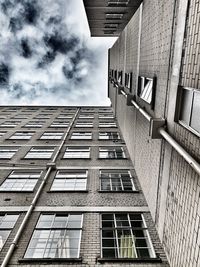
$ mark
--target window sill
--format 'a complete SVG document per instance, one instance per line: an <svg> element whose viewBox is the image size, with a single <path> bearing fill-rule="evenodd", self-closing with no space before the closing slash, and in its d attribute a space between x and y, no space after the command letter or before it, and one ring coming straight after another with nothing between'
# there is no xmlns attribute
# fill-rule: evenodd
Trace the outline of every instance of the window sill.
<svg viewBox="0 0 200 267"><path fill-rule="evenodd" d="M21 263L29 263L30 261L31 265L33 263L38 264L38 262L44 263L48 263L48 264L50 263L55 264L56 262L60 263L65 262L82 262L82 258L22 258L24 259L19 259L18 262Z"/></svg>
<svg viewBox="0 0 200 267"><path fill-rule="evenodd" d="M97 262L162 262L160 258L158 257L156 258L97 258Z"/></svg>
<svg viewBox="0 0 200 267"><path fill-rule="evenodd" d="M18 193L16 194L23 193L29 193L29 194L34 192L34 190L30 191L14 191L8 190L2 191L0 190L1 195L3 193Z"/></svg>
<svg viewBox="0 0 200 267"><path fill-rule="evenodd" d="M54 190L50 191L50 190L46 192L48 193L88 193L88 190L62 190L52 191Z"/></svg>
<svg viewBox="0 0 200 267"><path fill-rule="evenodd" d="M108 194L113 193L124 193L122 194L127 193L132 193L130 194L135 193L140 193L140 191L139 190L135 190L121 191L112 191L102 190L98 190L99 193L110 193Z"/></svg>

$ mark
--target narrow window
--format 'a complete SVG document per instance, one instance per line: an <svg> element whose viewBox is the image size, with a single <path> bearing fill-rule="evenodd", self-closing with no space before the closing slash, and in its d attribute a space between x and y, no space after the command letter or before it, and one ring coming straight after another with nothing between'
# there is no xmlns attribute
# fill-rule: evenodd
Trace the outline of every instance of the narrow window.
<svg viewBox="0 0 200 267"><path fill-rule="evenodd" d="M101 258L129 258L136 258L143 259L156 258L156 257L144 218L142 214L136 213L118 213L120 214L114 213L116 214L101 214L101 237L102 241Z"/></svg>
<svg viewBox="0 0 200 267"><path fill-rule="evenodd" d="M19 216L20 215L14 214L3 214L5 215L0 215L0 250L1 250L5 243L9 235L14 227L17 220Z"/></svg>
<svg viewBox="0 0 200 267"><path fill-rule="evenodd" d="M31 148L29 152L28 152L24 158L27 159L49 159L51 158L54 151L54 148L47 147L43 148L38 147L34 147L32 148Z"/></svg>
<svg viewBox="0 0 200 267"><path fill-rule="evenodd" d="M181 94L181 103L179 115L179 122L191 130L199 136L200 134L200 122L199 118L200 110L200 90L199 90L192 88L180 88L182 89Z"/></svg>
<svg viewBox="0 0 200 267"><path fill-rule="evenodd" d="M80 245L82 232L82 228L83 214L41 214L30 241L26 252L24 258L36 259L47 258L55 259L66 258L79 258L80 250Z"/></svg>
<svg viewBox="0 0 200 267"><path fill-rule="evenodd" d="M57 172L52 185L51 190L52 191L82 191L86 190L86 188L88 172L87 170L59 170Z"/></svg>
<svg viewBox="0 0 200 267"><path fill-rule="evenodd" d="M90 147L66 147L66 150L63 157L65 159L71 158L72 159L90 158Z"/></svg>
<svg viewBox="0 0 200 267"><path fill-rule="evenodd" d="M109 20L121 20L123 18L124 14L125 13L106 13L106 19Z"/></svg>
<svg viewBox="0 0 200 267"><path fill-rule="evenodd" d="M15 192L22 191L33 191L37 182L41 175L41 171L17 171L17 170L12 172L0 186L0 191L11 191Z"/></svg>

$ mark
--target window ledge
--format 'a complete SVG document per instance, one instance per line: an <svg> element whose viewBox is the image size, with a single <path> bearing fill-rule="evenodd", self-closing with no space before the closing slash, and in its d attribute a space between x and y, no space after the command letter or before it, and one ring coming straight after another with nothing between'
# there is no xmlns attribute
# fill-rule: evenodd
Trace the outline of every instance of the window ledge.
<svg viewBox="0 0 200 267"><path fill-rule="evenodd" d="M97 262L162 262L160 258L158 257L156 258L97 258Z"/></svg>
<svg viewBox="0 0 200 267"><path fill-rule="evenodd" d="M4 191L0 190L0 193L18 193L16 194L21 193L29 193L29 194L34 192L34 190L30 191L16 191L6 190Z"/></svg>
<svg viewBox="0 0 200 267"><path fill-rule="evenodd" d="M46 263L50 264L49 263L55 264L55 262L59 262L57 263L64 262L82 262L82 258L22 258L24 259L19 259L18 262L21 263L30 263L28 262L38 264L38 262Z"/></svg>
<svg viewBox="0 0 200 267"><path fill-rule="evenodd" d="M139 190L135 190L121 191L112 191L102 190L98 190L99 193L110 193L108 194L113 193L124 193L122 194L127 193L140 193L140 191Z"/></svg>
<svg viewBox="0 0 200 267"><path fill-rule="evenodd" d="M49 193L88 193L88 190L57 190L53 191L52 189L52 191L50 190L46 192Z"/></svg>

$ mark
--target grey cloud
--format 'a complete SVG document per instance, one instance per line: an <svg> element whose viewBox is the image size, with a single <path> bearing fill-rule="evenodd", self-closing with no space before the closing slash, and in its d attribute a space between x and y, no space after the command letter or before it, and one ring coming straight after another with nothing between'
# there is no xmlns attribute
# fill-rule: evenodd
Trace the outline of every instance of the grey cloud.
<svg viewBox="0 0 200 267"><path fill-rule="evenodd" d="M0 85L3 85L8 84L10 71L8 65L4 64L5 63L0 63Z"/></svg>
<svg viewBox="0 0 200 267"><path fill-rule="evenodd" d="M94 47L90 46L86 35L80 35L77 31L76 27L72 26L64 10L69 7L73 0L58 0L57 1L51 0L0 0L0 17L2 13L3 32L8 31L9 37L0 34L0 72L0 87L1 95L0 104L5 99L14 103L17 101L32 103L42 103L46 100L53 101L58 98L73 101L78 100L87 101L86 92L90 91L95 92L93 88L99 74L97 70L104 67L101 60L107 55L101 51L100 47Z"/></svg>

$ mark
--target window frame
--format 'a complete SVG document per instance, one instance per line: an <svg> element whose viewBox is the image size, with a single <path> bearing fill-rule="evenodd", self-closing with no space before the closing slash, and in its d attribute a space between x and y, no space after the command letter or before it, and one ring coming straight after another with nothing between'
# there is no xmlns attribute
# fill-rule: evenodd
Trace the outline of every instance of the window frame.
<svg viewBox="0 0 200 267"><path fill-rule="evenodd" d="M35 132L33 131L16 131L15 133L11 135L8 139L11 140L19 140L28 141L29 140L34 136ZM18 133L22 133L22 137L21 138L12 138L15 137L16 134L20 134ZM27 135L31 138L23 138L23 137L25 134L29 134Z"/></svg>
<svg viewBox="0 0 200 267"><path fill-rule="evenodd" d="M58 169L54 175L53 180L51 184L50 188L48 192L51 193L67 192L68 193L79 192L81 193L88 192L88 185L89 173L88 169ZM70 172L75 174L79 172L81 173L81 172L86 174L86 177L82 178L80 177L76 178L78 177L72 178L57 178L58 179L66 179L64 180L68 179L72 179L76 180L81 179L85 179L86 182L85 189L82 190L78 189L71 190L67 189L52 190L52 187L55 180L56 179L56 175L60 172L65 172L67 173L68 171L70 175Z"/></svg>
<svg viewBox="0 0 200 267"><path fill-rule="evenodd" d="M192 118L193 106L194 100L194 96L196 92L200 94L200 90L195 88L179 86L178 89L177 99L176 103L176 107L174 121L178 123L185 128L191 132L199 137L200 137L200 132L199 132L193 128L192 128L191 124ZM183 103L182 104L183 98L183 90L187 90L187 91L191 92L192 97L190 109L189 119L189 123L186 122L180 119L182 107Z"/></svg>
<svg viewBox="0 0 200 267"><path fill-rule="evenodd" d="M103 141L118 141L122 140L120 133L118 131L114 132L112 132L106 131L108 132L104 131L106 132L100 131L98 133L98 140ZM116 138L106 138L108 139L104 138L100 138L100 134L107 134L105 133L109 134L108 133L112 134L110 136L113 136L113 134L119 135L118 136L117 140ZM108 136L110 135L106 135Z"/></svg>
<svg viewBox="0 0 200 267"><path fill-rule="evenodd" d="M153 109L154 109L155 102L156 86L157 81L157 77L154 76L153 78L148 77L144 76L138 76L138 82L137 95L140 99L142 101L146 104L150 106L152 110ZM145 92L146 84L147 86L148 82L152 82L151 91L151 100L150 102L145 99L142 95L143 92Z"/></svg>
<svg viewBox="0 0 200 267"><path fill-rule="evenodd" d="M56 147L50 146L45 147L43 146L44 147L38 146L32 146L22 159L25 160L49 160L51 159L55 151ZM29 158L29 156L27 159L27 156L32 149L42 149L40 150L44 149L48 149L48 148L53 150L51 156L51 157L45 157L47 158L41 157L33 157Z"/></svg>
<svg viewBox="0 0 200 267"><path fill-rule="evenodd" d="M71 146L66 146L65 149L65 151L62 158L64 160L74 160L79 159L77 160L84 159L82 160L88 159L86 160L91 159L91 147L89 146L73 146L69 145ZM88 148L89 153L89 157L65 157L65 154L67 150L67 148L79 148L78 152L80 151L81 153L81 149ZM70 152L73 153L75 152Z"/></svg>
<svg viewBox="0 0 200 267"><path fill-rule="evenodd" d="M38 140L43 141L48 141L46 140L53 141L57 141L62 140L64 133L64 132L65 131L61 132L53 131L55 132L51 131L52 132L48 131L44 131L40 136L38 139ZM43 134L59 134L57 133L61 134L62 133L62 135L57 135L61 137L59 138L41 138L45 135ZM50 136L56 136L54 135L47 135Z"/></svg>
<svg viewBox="0 0 200 267"><path fill-rule="evenodd" d="M13 155L12 156L8 158L9 157L5 158L1 158L0 156L0 160L8 160L9 159L10 160L15 156L19 149L19 147L12 146L14 147L10 146L0 146L0 155L1 153L1 148L3 148L2 151L3 149L8 151L8 154L10 150L11 152L13 149Z"/></svg>
<svg viewBox="0 0 200 267"><path fill-rule="evenodd" d="M128 260L135 261L151 260L155 260L158 259L156 255L155 251L149 232L144 216L142 212L103 212L101 213L100 214L100 247L101 249L100 256L103 261L124 261ZM133 235L133 229L135 228L130 226L131 224L130 215L134 216L140 214L141 216L144 227L135 227L137 230L140 229L141 229L146 232L147 239L149 243L150 247L151 248L149 248L153 256L154 257L144 258L138 257L132 258L124 257L119 257L119 247L120 249L118 242L118 234L116 234L117 230L120 229L130 229L131 233L131 237L135 235ZM116 246L118 253L118 257L111 258L103 257L103 242L102 230L105 229L114 229L114 235L113 235L116 239L117 243ZM113 215L114 223L114 228L112 227L102 227L102 215L104 215L105 214L111 214ZM116 221L116 215L127 215L129 225L128 227L121 227L117 226ZM137 253L136 249L135 247L135 252L137 256Z"/></svg>
<svg viewBox="0 0 200 267"><path fill-rule="evenodd" d="M74 141L82 140L86 141L84 140L91 141L93 138L93 133L91 132L83 132L73 131L70 136L70 140L76 140ZM79 133L87 134L87 133L91 135L85 135L87 137L88 136L91 138L84 138L84 135L80 135L80 136L81 137L83 138L72 138L73 137L79 136L79 135L76 134L81 134ZM74 135L75 134L77 135Z"/></svg>
<svg viewBox="0 0 200 267"><path fill-rule="evenodd" d="M99 190L100 192L111 193L135 193L139 191L136 188L135 182L130 170L130 169L125 170L123 169L100 169L99 172L99 179L100 184L99 186L100 190ZM119 174L123 174L123 172L127 172L128 176L129 176L131 184L132 184L132 190L124 190L124 186L122 177L116 178L106 177L102 177L102 172L106 172L110 175L115 173L121 175ZM113 180L111 179L120 179L120 181L122 189L120 190L112 190L112 186L113 186L111 181ZM102 189L102 179L108 179L110 184L110 190L108 190Z"/></svg>
<svg viewBox="0 0 200 267"><path fill-rule="evenodd" d="M10 235L15 227L18 220L20 216L20 214L16 212L15 214L15 212L7 213L0 212L0 216L14 215L18 216L13 226L14 227L6 228L0 227L0 231L10 231L6 238L6 239L3 245L2 246L1 248L0 246L0 252L1 252L5 245Z"/></svg>
<svg viewBox="0 0 200 267"><path fill-rule="evenodd" d="M62 261L80 261L81 259L80 254L82 238L83 233L83 229L84 213L67 211L65 212L40 212L40 213L35 224L30 237L21 261L24 262L28 261L35 262L39 261L43 262ZM34 234L35 230L37 230L37 226L38 223L40 219L41 215L53 215L55 220L56 215L57 216L74 215L80 215L82 216L81 221L81 227L79 228L52 228L54 227L48 228L38 228L38 229L42 229L44 230L46 229L50 231L52 230L59 229L68 229L68 231L71 230L78 230L80 231L79 242L77 253L78 257L76 258L26 258L25 255L29 248L29 245L31 241Z"/></svg>
<svg viewBox="0 0 200 267"><path fill-rule="evenodd" d="M127 159L125 151L123 146L100 146L99 149L99 155L98 159L103 160L122 160ZM113 147L113 150L111 150L112 153L114 153L114 155L117 155L116 149L119 148L122 150L122 152L121 150L123 157L121 158L114 157L110 158L110 157L107 158L99 156L101 155L100 151L101 153L101 149L105 150L109 150L110 147L112 149ZM102 154L103 152L104 152L103 150ZM108 153L109 151L107 152Z"/></svg>
<svg viewBox="0 0 200 267"><path fill-rule="evenodd" d="M14 193L21 193L34 192L36 186L38 182L41 178L43 171L41 170L36 170L34 169L30 170L26 170L22 169L22 170L17 169L19 170L14 170L10 172L0 184L0 192L3 193L9 192ZM1 186L8 180L21 180L19 179L23 180L23 178L10 178L8 177L14 173L14 172L19 173L23 174L21 173L25 172L23 173L27 173L29 172L33 174L33 173L37 173L38 174L39 172L39 177L37 178L24 178L24 180L29 180L34 179L32 180L37 180L33 188L34 189L28 190L13 190L9 189L5 190L1 190Z"/></svg>

